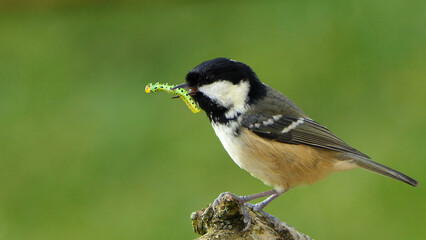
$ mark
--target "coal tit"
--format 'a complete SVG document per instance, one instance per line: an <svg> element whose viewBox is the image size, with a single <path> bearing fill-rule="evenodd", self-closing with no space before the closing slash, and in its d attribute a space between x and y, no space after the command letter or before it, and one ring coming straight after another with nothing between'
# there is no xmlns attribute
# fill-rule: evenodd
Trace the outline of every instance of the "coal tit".
<svg viewBox="0 0 426 240"><path fill-rule="evenodd" d="M176 86L187 88L195 100L206 113L216 134L233 161L241 168L246 170L253 176L261 180L267 185L272 186L273 190L237 198L244 203L257 198L269 196L266 200L251 206L260 213L265 214L262 210L267 204L284 192L300 184L311 184L332 172L346 170L359 167L399 180L413 186L418 185L415 180L397 171L370 160L368 156L351 147L333 134L325 127L312 120L297 106L282 94L261 82L251 68L243 63L225 58L217 58L203 62L194 68L186 75L186 83Z"/></svg>

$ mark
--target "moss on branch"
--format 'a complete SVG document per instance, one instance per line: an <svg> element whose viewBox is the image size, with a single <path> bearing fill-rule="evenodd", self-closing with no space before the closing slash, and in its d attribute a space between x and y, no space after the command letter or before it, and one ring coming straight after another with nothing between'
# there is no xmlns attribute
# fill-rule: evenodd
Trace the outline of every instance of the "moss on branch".
<svg viewBox="0 0 426 240"><path fill-rule="evenodd" d="M247 240L277 239L290 240L310 240L311 238L297 231L287 224L275 218L273 221L269 220L258 213L254 212L251 208L244 206L248 212L251 219L251 227L246 231L241 231L245 228L244 218L240 210L240 204L231 194L224 194L221 199L214 212L211 203L207 208L191 213L191 218L194 232L202 236L197 239L202 240L212 239L231 240L238 240L242 239Z"/></svg>

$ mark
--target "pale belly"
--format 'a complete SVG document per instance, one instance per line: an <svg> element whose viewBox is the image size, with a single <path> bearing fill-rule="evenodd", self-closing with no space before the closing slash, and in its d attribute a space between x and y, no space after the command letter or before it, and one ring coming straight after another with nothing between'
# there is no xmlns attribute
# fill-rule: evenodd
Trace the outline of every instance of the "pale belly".
<svg viewBox="0 0 426 240"><path fill-rule="evenodd" d="M324 177L331 172L349 169L356 167L356 165L349 162L336 159L336 152L329 150L320 149L303 145L286 144L262 138L252 133L248 129L242 128L239 137L233 136L233 127L231 123L231 126L217 125L213 125L215 132L225 149L237 165L247 171L253 176L260 179L266 184L272 186L278 190L286 190L300 184L306 183L310 184Z"/></svg>

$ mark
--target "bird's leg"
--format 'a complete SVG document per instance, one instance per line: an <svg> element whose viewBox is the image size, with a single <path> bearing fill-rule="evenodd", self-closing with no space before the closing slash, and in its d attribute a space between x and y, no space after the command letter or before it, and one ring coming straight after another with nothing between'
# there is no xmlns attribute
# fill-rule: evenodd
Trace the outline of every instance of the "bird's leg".
<svg viewBox="0 0 426 240"><path fill-rule="evenodd" d="M279 193L275 190L271 190L269 191L263 192L255 194L244 196L237 196L229 192L225 192L220 194L214 201L212 206L214 211L215 208L218 204L223 196L223 195L228 194L232 195L240 204L240 210L242 214L244 217L244 222L247 226L242 230L244 231L248 230L251 224L251 219L247 211L243 205L248 203L247 202L255 199L267 196L271 196L269 198L262 202L260 203L262 203L270 199L269 201L265 203L263 207L260 208L260 210L268 203L281 194L282 193ZM275 196L275 195L277 196L271 199L271 197Z"/></svg>
<svg viewBox="0 0 426 240"><path fill-rule="evenodd" d="M275 193L263 201L256 204L244 203L253 210L257 212L267 219L268 221L273 223L276 224L280 223L280 220L279 220L275 217L263 211L263 208L267 205L273 200L285 192L285 189L284 191L277 192L279 191L275 191Z"/></svg>
<svg viewBox="0 0 426 240"><path fill-rule="evenodd" d="M229 192L225 192L220 194L214 201L213 204L213 209L218 204L223 195L227 194L231 195L242 204L255 199L263 197L277 194L277 191L275 190L272 190L268 191L255 194L244 196L236 196L236 195Z"/></svg>

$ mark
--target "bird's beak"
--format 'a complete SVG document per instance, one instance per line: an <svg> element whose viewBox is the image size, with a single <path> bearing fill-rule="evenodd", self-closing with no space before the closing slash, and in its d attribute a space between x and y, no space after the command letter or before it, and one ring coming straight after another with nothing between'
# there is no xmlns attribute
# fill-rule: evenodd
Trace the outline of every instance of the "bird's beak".
<svg viewBox="0 0 426 240"><path fill-rule="evenodd" d="M188 91L188 94L192 96L196 94L198 91L198 89L196 88L192 88L188 87L187 83L185 83L178 85L173 87L173 88L170 89L173 90L177 88L182 88ZM171 97L174 98L178 98L178 96L174 96L176 97Z"/></svg>
<svg viewBox="0 0 426 240"><path fill-rule="evenodd" d="M188 88L187 83L184 83L177 85L170 89L173 90L177 88L183 88L187 90L188 90Z"/></svg>

